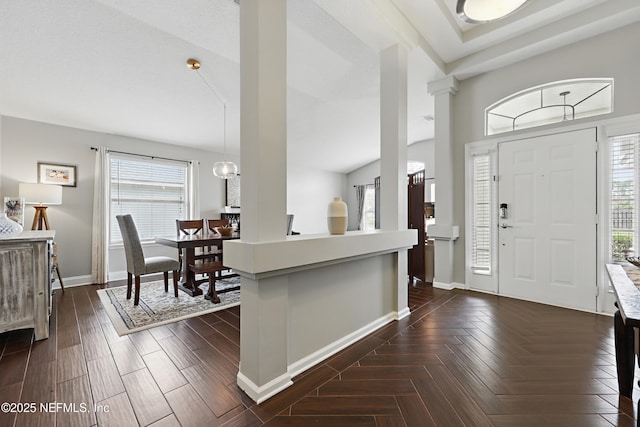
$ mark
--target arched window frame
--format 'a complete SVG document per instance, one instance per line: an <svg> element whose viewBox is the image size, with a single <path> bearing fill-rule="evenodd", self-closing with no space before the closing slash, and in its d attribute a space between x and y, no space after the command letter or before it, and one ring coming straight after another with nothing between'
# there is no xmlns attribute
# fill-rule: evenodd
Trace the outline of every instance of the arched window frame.
<svg viewBox="0 0 640 427"><path fill-rule="evenodd" d="M492 104L485 109L485 136L494 135L529 128L547 125L564 121L613 113L614 78L579 78L552 82L532 87L512 94ZM580 110L579 106L585 106L588 100L594 100L597 95L602 99L600 109ZM490 120L499 117L506 120L511 120L511 126L496 127L491 125ZM542 109L547 116L538 121L522 122L523 117L531 118L535 114L541 114ZM539 93L539 104L527 106L527 98L532 99ZM500 110L509 105L514 109L507 114ZM593 89L587 90L591 85Z"/></svg>

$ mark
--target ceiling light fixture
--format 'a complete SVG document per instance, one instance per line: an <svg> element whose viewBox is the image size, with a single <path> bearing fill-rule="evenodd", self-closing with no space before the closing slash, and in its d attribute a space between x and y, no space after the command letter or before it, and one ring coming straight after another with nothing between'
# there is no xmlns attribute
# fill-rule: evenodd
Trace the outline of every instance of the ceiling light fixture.
<svg viewBox="0 0 640 427"><path fill-rule="evenodd" d="M570 94L570 91L564 91L559 94L559 95L563 97L563 121L565 121L567 120L566 107L567 105L566 100L566 96Z"/></svg>
<svg viewBox="0 0 640 427"><path fill-rule="evenodd" d="M186 65L189 69L194 70L209 90L213 93L223 106L223 131L224 153L223 162L216 162L213 167L213 175L222 179L228 179L237 176L237 165L234 163L226 160L226 127L227 121L226 117L227 107L227 103L209 83L204 78L199 71L201 65L198 60L191 58L187 60Z"/></svg>
<svg viewBox="0 0 640 427"><path fill-rule="evenodd" d="M456 12L463 21L471 23L484 23L503 18L514 12L526 4L530 0L458 0L456 8Z"/></svg>

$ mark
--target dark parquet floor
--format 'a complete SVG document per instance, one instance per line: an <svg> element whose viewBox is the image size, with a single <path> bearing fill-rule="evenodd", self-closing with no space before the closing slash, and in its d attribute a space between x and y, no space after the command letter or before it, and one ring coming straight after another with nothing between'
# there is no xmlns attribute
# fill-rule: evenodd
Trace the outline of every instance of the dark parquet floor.
<svg viewBox="0 0 640 427"><path fill-rule="evenodd" d="M633 400L618 397L611 318L490 295L464 291L443 291L419 284L410 289L411 316L383 328L294 379L294 385L261 405L255 405L235 384L239 354L239 308L235 308L120 337L115 332L98 299L95 286L77 287L55 292L50 339L34 342L32 329L0 333L0 402L38 404L35 412L8 413L0 412L0 426L264 426L497 426L501 427L604 426L634 426L638 389Z"/></svg>

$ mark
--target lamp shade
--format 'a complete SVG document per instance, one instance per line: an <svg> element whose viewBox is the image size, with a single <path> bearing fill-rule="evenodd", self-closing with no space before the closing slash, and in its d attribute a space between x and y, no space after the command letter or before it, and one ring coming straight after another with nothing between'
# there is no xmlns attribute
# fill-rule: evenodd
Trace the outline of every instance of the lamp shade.
<svg viewBox="0 0 640 427"><path fill-rule="evenodd" d="M214 164L213 171L214 175L220 178L224 179L228 179L237 176L237 167L233 162L225 161L222 162L217 162Z"/></svg>
<svg viewBox="0 0 640 427"><path fill-rule="evenodd" d="M40 184L32 183L19 183L19 193L20 197L25 197L25 204L48 205L62 205L62 187L58 185Z"/></svg>

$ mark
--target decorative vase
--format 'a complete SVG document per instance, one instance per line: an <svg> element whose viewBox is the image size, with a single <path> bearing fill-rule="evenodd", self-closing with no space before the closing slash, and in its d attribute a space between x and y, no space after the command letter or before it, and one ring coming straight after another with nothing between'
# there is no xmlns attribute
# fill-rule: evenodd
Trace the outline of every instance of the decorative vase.
<svg viewBox="0 0 640 427"><path fill-rule="evenodd" d="M327 218L328 228L331 235L341 235L346 233L348 216L347 207L346 203L339 197L334 197L333 201L329 204Z"/></svg>
<svg viewBox="0 0 640 427"><path fill-rule="evenodd" d="M0 215L0 237L6 237L18 234L22 232L23 228L20 224L12 220L7 217L6 212L2 212Z"/></svg>

